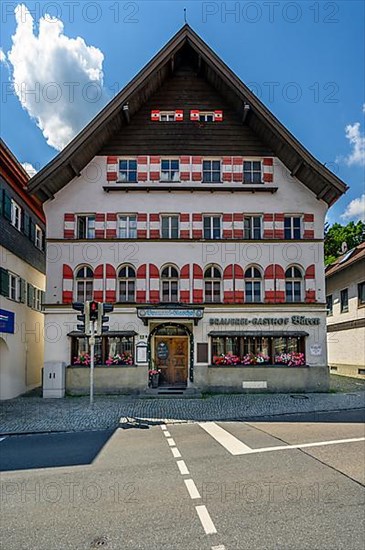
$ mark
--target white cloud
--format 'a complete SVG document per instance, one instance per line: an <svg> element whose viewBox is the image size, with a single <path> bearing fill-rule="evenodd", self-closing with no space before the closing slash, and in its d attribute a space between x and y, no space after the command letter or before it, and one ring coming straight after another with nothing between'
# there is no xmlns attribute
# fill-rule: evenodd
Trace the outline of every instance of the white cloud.
<svg viewBox="0 0 365 550"><path fill-rule="evenodd" d="M347 220L352 220L356 221L360 220L365 222L365 193L359 197L351 201L347 206L345 212L340 217Z"/></svg>
<svg viewBox="0 0 365 550"><path fill-rule="evenodd" d="M31 178L32 177L37 173L37 171L33 166L31 163L25 162L20 164L22 165L22 166Z"/></svg>
<svg viewBox="0 0 365 550"><path fill-rule="evenodd" d="M365 166L365 134L361 131L360 126L361 126L360 122L356 122L353 124L348 124L345 128L345 137L349 140L352 150L347 156L340 156L335 160L338 162L343 162L349 166L357 165L361 166ZM362 107L362 112L365 113L365 102Z"/></svg>
<svg viewBox="0 0 365 550"><path fill-rule="evenodd" d="M60 151L72 139L107 102L107 94L103 87L103 75L102 66L105 55L97 48L86 44L82 37L70 38L65 35L63 22L46 14L40 18L38 35L35 33L34 20L25 5L19 5L15 8L16 30L12 38L12 46L7 57L12 69L12 80L15 92L23 107L36 122L49 145Z"/></svg>

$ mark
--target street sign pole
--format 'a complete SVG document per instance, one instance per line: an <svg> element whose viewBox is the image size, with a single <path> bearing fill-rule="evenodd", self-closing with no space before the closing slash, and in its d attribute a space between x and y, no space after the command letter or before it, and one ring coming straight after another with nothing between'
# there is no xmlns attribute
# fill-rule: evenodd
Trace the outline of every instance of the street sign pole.
<svg viewBox="0 0 365 550"><path fill-rule="evenodd" d="M90 347L90 404L93 405L94 397L94 368L95 346L95 321L91 321L90 323L91 333L89 341Z"/></svg>

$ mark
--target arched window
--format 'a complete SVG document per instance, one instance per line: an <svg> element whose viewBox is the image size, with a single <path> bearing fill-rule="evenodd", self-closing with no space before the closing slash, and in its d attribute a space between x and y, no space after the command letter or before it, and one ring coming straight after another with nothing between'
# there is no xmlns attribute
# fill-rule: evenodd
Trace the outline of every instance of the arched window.
<svg viewBox="0 0 365 550"><path fill-rule="evenodd" d="M221 270L216 266L211 266L205 269L204 276L204 284L205 298L205 302L218 303L222 301L221 296L222 277Z"/></svg>
<svg viewBox="0 0 365 550"><path fill-rule="evenodd" d="M249 303L258 302L262 302L262 275L260 271L257 267L252 266L246 269L245 274L245 301Z"/></svg>
<svg viewBox="0 0 365 550"><path fill-rule="evenodd" d="M178 270L173 266L167 266L162 269L161 275L162 295L162 302L178 302L178 293L179 277Z"/></svg>
<svg viewBox="0 0 365 550"><path fill-rule="evenodd" d="M93 270L88 266L84 266L77 269L76 275L76 301L80 302L84 302L89 301L93 299Z"/></svg>
<svg viewBox="0 0 365 550"><path fill-rule="evenodd" d="M297 266L292 266L287 269L285 273L285 282L286 302L298 302L302 301L302 286L303 278L301 270Z"/></svg>
<svg viewBox="0 0 365 550"><path fill-rule="evenodd" d="M134 267L127 265L120 267L118 274L118 289L119 295L118 302L135 302L136 277L136 273Z"/></svg>

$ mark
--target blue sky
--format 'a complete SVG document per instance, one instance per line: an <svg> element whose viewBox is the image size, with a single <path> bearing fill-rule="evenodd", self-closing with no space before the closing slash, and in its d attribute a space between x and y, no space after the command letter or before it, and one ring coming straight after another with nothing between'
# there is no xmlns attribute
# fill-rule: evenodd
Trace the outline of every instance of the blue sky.
<svg viewBox="0 0 365 550"><path fill-rule="evenodd" d="M328 220L345 222L359 217L364 207L357 201L364 192L364 3L360 1L240 2L161 2L157 1L47 2L22 1L30 13L22 11L17 23L14 12L17 2L3 0L1 7L1 35L2 61L0 65L2 86L1 120L1 135L22 163L31 163L37 170L52 159L74 134L119 90L134 76L184 23L183 7L187 7L188 23L263 101L281 121L321 162L325 163L351 187L348 192L330 211ZM75 100L70 102L70 84L65 89L64 82L79 84L72 88ZM15 83L18 93L11 91L9 78ZM62 24L50 20L47 14L57 17ZM348 217L339 218L347 210ZM59 89L50 83L59 83Z"/></svg>

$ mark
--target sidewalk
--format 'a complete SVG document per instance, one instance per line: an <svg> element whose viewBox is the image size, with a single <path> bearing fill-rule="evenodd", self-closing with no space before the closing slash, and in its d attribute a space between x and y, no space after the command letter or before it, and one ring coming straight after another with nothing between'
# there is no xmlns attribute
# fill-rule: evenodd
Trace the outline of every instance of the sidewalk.
<svg viewBox="0 0 365 550"><path fill-rule="evenodd" d="M117 427L124 416L152 421L178 422L239 420L285 414L353 409L365 407L365 381L331 375L331 389L337 393L317 394L237 394L205 396L200 399L140 399L130 396L96 396L94 405L90 406L88 397L70 397L63 399L43 399L36 395L29 395L6 401L0 402L0 434L71 431L98 430Z"/></svg>

